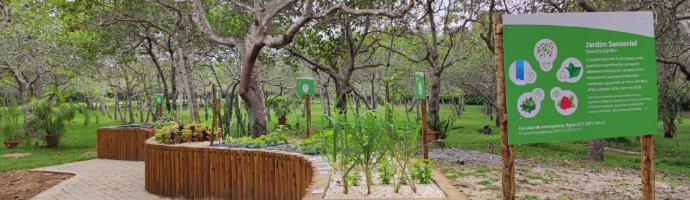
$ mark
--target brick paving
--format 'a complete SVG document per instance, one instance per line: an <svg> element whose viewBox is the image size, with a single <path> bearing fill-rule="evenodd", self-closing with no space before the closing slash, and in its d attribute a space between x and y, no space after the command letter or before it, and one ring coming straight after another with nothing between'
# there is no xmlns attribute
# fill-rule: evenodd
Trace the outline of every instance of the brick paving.
<svg viewBox="0 0 690 200"><path fill-rule="evenodd" d="M70 173L75 174L75 176L39 194L31 199L40 200L122 200L126 199L151 200L169 199L150 194L144 190L144 162L140 161L123 161L99 159L85 161L35 169L31 171L44 171Z"/></svg>

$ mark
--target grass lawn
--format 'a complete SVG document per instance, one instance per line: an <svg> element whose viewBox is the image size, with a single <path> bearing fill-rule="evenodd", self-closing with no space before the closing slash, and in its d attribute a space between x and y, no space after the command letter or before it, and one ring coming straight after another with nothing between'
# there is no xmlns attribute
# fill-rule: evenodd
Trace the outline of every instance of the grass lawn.
<svg viewBox="0 0 690 200"><path fill-rule="evenodd" d="M31 153L31 155L18 158L4 157L0 158L0 172L21 169L27 169L60 164L96 158L96 129L100 127L116 125L121 123L101 116L98 124L93 123L85 127L80 124L74 124L72 130L65 134L58 148L45 148L24 144L18 148L9 150L4 148L0 150L0 155L15 153ZM486 152L488 143L495 145L496 153L500 153L500 142L499 129L493 126L494 122L482 114L480 106L467 106L464 114L456 120L454 125L463 127L450 133L446 140L447 146L453 148L468 149ZM666 172L679 173L690 175L690 137L690 124L685 123L679 125L678 130L677 147L675 139L668 139L658 135L655 140L656 162L656 170ZM575 161L585 156L587 151L587 141L575 141L522 145L515 145L515 151L517 159L528 159L540 162L549 162L556 163L568 160ZM604 164L609 165L636 168L640 168L640 157L633 155L625 155L606 153ZM323 116L323 112L321 103L317 100L312 102L312 121L317 132L328 128L328 121ZM396 120L399 125L417 125L415 112L409 113L410 122L408 120L403 105L395 106L397 116ZM631 151L639 152L639 141L635 141L631 138L624 142L609 142L608 146ZM294 127L299 119L301 132L305 132L306 118L301 117L302 111L298 109L288 116L288 123ZM492 133L488 135L478 133L477 130L485 125L492 125ZM441 115L445 120L452 112L449 107L441 106ZM267 123L269 129L278 123L275 117ZM202 107L200 114L203 120L204 113ZM35 138L33 142L39 141ZM297 137L305 137L301 135Z"/></svg>

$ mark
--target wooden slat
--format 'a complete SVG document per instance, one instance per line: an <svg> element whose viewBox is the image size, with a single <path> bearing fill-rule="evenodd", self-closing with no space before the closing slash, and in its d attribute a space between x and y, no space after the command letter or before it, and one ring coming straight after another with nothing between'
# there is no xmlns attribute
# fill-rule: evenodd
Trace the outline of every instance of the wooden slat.
<svg viewBox="0 0 690 200"><path fill-rule="evenodd" d="M311 183L315 166L304 156L270 151L235 149L162 145L151 141L146 141L143 132L132 134L133 142L125 142L130 144L142 141L146 144L140 152L135 145L129 145L131 154L141 153L136 156L145 160L145 189L150 193L167 197L194 199L300 199L308 193L306 190ZM113 137L101 136L98 141L114 138L111 143L116 144L120 139ZM99 147L107 150L107 144ZM137 138L133 136L137 134L141 135ZM117 145L128 145L123 143Z"/></svg>

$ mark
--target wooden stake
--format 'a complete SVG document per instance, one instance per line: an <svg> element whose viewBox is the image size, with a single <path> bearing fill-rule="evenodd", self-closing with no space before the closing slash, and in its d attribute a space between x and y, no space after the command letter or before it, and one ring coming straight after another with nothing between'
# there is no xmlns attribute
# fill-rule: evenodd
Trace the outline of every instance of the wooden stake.
<svg viewBox="0 0 690 200"><path fill-rule="evenodd" d="M311 123L311 100L310 95L306 95L305 98L305 105L307 121L306 127L307 131L307 137L309 137L312 130L313 129Z"/></svg>
<svg viewBox="0 0 690 200"><path fill-rule="evenodd" d="M641 166L642 164L641 171L642 195L642 200L655 200L655 181L654 158L654 135L645 135L641 137Z"/></svg>
<svg viewBox="0 0 690 200"><path fill-rule="evenodd" d="M515 200L515 184L514 161L513 146L508 144L507 117L506 99L505 82L504 59L502 20L502 13L493 13L494 29L494 40L495 60L497 85L498 109L500 121L501 139L501 148L503 168L502 171L502 177L503 199L506 200Z"/></svg>
<svg viewBox="0 0 690 200"><path fill-rule="evenodd" d="M421 99L420 102L421 111L422 131L423 158L426 159L428 159L428 146L427 142L428 142L426 137L427 131L427 111L426 104L427 106L426 99Z"/></svg>

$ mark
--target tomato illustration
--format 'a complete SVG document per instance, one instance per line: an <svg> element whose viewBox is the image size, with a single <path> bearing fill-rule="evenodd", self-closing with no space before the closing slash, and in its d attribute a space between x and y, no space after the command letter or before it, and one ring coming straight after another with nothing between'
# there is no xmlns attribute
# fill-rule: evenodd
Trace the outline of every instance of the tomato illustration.
<svg viewBox="0 0 690 200"><path fill-rule="evenodd" d="M566 110L571 108L573 107L573 103L571 99L566 96L563 96L560 101L560 105L559 106L562 110Z"/></svg>

